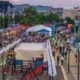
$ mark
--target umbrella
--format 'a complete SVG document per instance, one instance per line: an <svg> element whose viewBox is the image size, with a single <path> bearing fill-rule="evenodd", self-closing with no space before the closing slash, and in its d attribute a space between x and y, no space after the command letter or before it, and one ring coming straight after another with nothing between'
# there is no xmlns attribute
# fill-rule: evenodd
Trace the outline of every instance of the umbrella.
<svg viewBox="0 0 80 80"><path fill-rule="evenodd" d="M45 29L42 29L36 32L42 33L46 33L51 32Z"/></svg>

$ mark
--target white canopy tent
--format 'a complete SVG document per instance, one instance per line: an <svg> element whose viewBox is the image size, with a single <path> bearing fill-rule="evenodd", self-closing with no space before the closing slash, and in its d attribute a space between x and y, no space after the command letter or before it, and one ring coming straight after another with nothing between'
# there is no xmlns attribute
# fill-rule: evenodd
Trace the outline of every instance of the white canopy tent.
<svg viewBox="0 0 80 80"><path fill-rule="evenodd" d="M20 43L14 50L16 53L16 59L27 60L32 60L33 58L36 59L36 57L41 57L41 55L43 55L45 59L43 60L46 61L47 61L46 54L46 43Z"/></svg>
<svg viewBox="0 0 80 80"><path fill-rule="evenodd" d="M43 25L38 25L31 27L26 30L27 34L30 32L37 32L42 29L49 31L50 32L48 32L50 36L52 35L52 31L51 28L48 27Z"/></svg>

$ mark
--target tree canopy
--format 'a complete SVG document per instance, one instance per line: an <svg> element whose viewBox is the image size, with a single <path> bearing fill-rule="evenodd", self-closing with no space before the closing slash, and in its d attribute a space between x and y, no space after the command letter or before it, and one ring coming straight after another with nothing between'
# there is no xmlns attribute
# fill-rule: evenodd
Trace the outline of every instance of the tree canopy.
<svg viewBox="0 0 80 80"><path fill-rule="evenodd" d="M59 22L63 20L59 18L58 15L51 12L47 15L46 15L43 13L38 13L35 9L35 8L31 6L29 7L24 9L24 10L21 15L19 14L20 15L15 15L15 19L11 19L13 18L10 16L10 22L13 23L13 20L15 20L15 23L19 23L23 24L27 23L29 25L37 24L48 23ZM8 16L5 16L4 20L5 19L6 20L5 25L6 28L8 24ZM1 16L0 18L0 26L3 26L2 22L3 24L3 20Z"/></svg>
<svg viewBox="0 0 80 80"><path fill-rule="evenodd" d="M69 17L66 17L65 19L67 22L67 24L74 24L74 20Z"/></svg>

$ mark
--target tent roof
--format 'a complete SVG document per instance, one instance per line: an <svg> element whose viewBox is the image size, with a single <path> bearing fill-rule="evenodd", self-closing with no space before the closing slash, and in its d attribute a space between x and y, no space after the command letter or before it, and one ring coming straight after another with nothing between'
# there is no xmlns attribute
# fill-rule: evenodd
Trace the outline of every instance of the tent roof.
<svg viewBox="0 0 80 80"><path fill-rule="evenodd" d="M27 32L36 32L42 29L49 30L47 31L52 31L51 28L47 27L43 25L37 25L35 26L34 26L30 28L27 29Z"/></svg>
<svg viewBox="0 0 80 80"><path fill-rule="evenodd" d="M47 32L51 32L45 29L42 29L37 32L40 32L44 33Z"/></svg>
<svg viewBox="0 0 80 80"><path fill-rule="evenodd" d="M46 48L46 43L21 43L18 45L19 46L14 49L21 50L45 50Z"/></svg>

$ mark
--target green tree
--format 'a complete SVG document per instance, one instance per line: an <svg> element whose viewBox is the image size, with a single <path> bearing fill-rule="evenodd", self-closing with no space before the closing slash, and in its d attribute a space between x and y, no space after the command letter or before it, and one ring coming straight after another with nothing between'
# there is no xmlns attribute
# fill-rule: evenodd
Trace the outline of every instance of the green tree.
<svg viewBox="0 0 80 80"><path fill-rule="evenodd" d="M38 13L36 16L36 18L34 22L34 23L38 24L41 23L39 24L44 23L45 23L46 19L46 16L42 13Z"/></svg>
<svg viewBox="0 0 80 80"><path fill-rule="evenodd" d="M15 15L15 19L12 20L15 20L15 23L20 23L20 21L24 18L23 15Z"/></svg>
<svg viewBox="0 0 80 80"><path fill-rule="evenodd" d="M21 24L22 23L26 23L27 21L28 25L38 24L47 23L53 23L53 21L58 22L62 21L61 20L58 16L58 15L51 12L49 15L45 15L42 13L38 13L35 9L35 8L30 6L30 7L24 9L23 14L24 16L21 21L20 19ZM19 20L18 19L18 21L19 21Z"/></svg>
<svg viewBox="0 0 80 80"><path fill-rule="evenodd" d="M21 20L20 23L22 24L26 24L27 23L27 19L25 18Z"/></svg>
<svg viewBox="0 0 80 80"><path fill-rule="evenodd" d="M37 12L34 8L30 6L30 7L24 9L23 13L24 17L25 18L26 18L29 25L34 24L35 20L36 17L38 13Z"/></svg>
<svg viewBox="0 0 80 80"><path fill-rule="evenodd" d="M57 14L55 14L51 12L47 17L47 21L51 23L53 23L53 21L57 22L61 21L60 20Z"/></svg>
<svg viewBox="0 0 80 80"><path fill-rule="evenodd" d="M67 22L67 24L74 24L74 20L69 17L66 17L65 19Z"/></svg>
<svg viewBox="0 0 80 80"><path fill-rule="evenodd" d="M0 18L0 27L4 26L3 25L3 20L1 16Z"/></svg>
<svg viewBox="0 0 80 80"><path fill-rule="evenodd" d="M29 7L24 9L23 13L26 17L33 16L37 15L37 11L31 6Z"/></svg>

